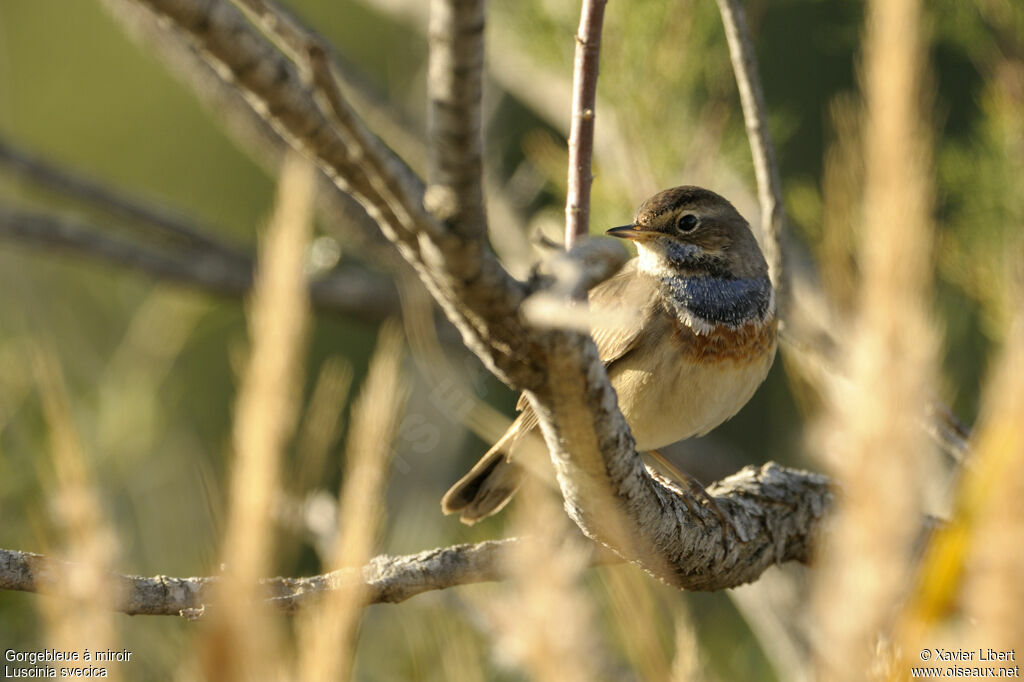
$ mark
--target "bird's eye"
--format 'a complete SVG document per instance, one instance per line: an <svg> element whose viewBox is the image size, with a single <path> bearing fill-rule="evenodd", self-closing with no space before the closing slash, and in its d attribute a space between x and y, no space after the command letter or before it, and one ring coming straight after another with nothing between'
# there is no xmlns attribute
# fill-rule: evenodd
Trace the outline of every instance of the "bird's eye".
<svg viewBox="0 0 1024 682"><path fill-rule="evenodd" d="M683 232L689 232L695 229L698 223L698 218L692 214L685 214L678 219L677 224L678 229Z"/></svg>

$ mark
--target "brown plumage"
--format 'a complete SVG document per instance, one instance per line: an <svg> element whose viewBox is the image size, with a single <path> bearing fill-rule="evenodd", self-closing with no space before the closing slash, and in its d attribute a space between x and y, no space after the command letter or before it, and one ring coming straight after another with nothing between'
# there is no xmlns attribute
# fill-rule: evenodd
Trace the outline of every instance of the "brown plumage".
<svg viewBox="0 0 1024 682"><path fill-rule="evenodd" d="M777 326L773 298L765 261L746 221L727 200L708 190L686 185L661 192L642 204L632 224L609 230L608 234L637 242L639 255L628 262L617 274L589 291L589 303L595 321L621 317L601 312L639 311L637 318L625 327L596 325L591 331L639 450L649 450L705 433L737 413L765 378L775 356ZM460 513L462 522L473 523L500 510L521 484L528 450L543 451L537 420L524 396L517 405L521 412L507 432L441 500L444 513Z"/></svg>

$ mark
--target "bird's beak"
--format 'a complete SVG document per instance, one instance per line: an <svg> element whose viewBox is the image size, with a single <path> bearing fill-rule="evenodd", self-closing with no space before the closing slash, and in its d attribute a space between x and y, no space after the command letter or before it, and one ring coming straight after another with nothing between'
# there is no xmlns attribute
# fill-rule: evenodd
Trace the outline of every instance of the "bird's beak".
<svg viewBox="0 0 1024 682"><path fill-rule="evenodd" d="M634 224L616 227L607 230L605 234L610 236L627 239L634 241L645 241L654 237L656 235L648 230L638 229L639 225Z"/></svg>

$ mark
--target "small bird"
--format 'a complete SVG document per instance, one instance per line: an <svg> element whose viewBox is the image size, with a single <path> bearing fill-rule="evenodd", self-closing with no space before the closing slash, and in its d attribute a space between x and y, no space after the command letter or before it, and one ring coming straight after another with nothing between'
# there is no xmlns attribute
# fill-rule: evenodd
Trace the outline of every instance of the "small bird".
<svg viewBox="0 0 1024 682"><path fill-rule="evenodd" d="M633 241L639 252L613 276L589 291L589 304L594 322L591 332L639 451L653 450L690 437L703 435L737 413L765 379L773 362L777 345L777 324L774 295L766 263L748 223L726 199L709 190L693 186L681 186L659 192L641 205L632 224L607 230L608 235ZM472 524L502 509L522 483L528 446L543 446L537 418L524 396L519 397L519 415L501 439L442 497L442 509L445 514L459 513L463 523ZM602 327L601 321L624 311L639 312L630 325Z"/></svg>

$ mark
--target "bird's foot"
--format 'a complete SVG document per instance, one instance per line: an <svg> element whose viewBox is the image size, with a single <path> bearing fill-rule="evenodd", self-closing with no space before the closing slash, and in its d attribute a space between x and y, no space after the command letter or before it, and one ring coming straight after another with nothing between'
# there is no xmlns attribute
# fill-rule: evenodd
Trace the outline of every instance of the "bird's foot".
<svg viewBox="0 0 1024 682"><path fill-rule="evenodd" d="M676 467L656 450L649 450L650 454L681 483L686 487L691 496L685 495L680 497L692 516L694 517L706 528L707 524L703 516L693 498L697 498L713 512L718 519L722 535L723 545L728 548L730 531L739 542L744 542L730 516L726 514L717 501L696 478Z"/></svg>

